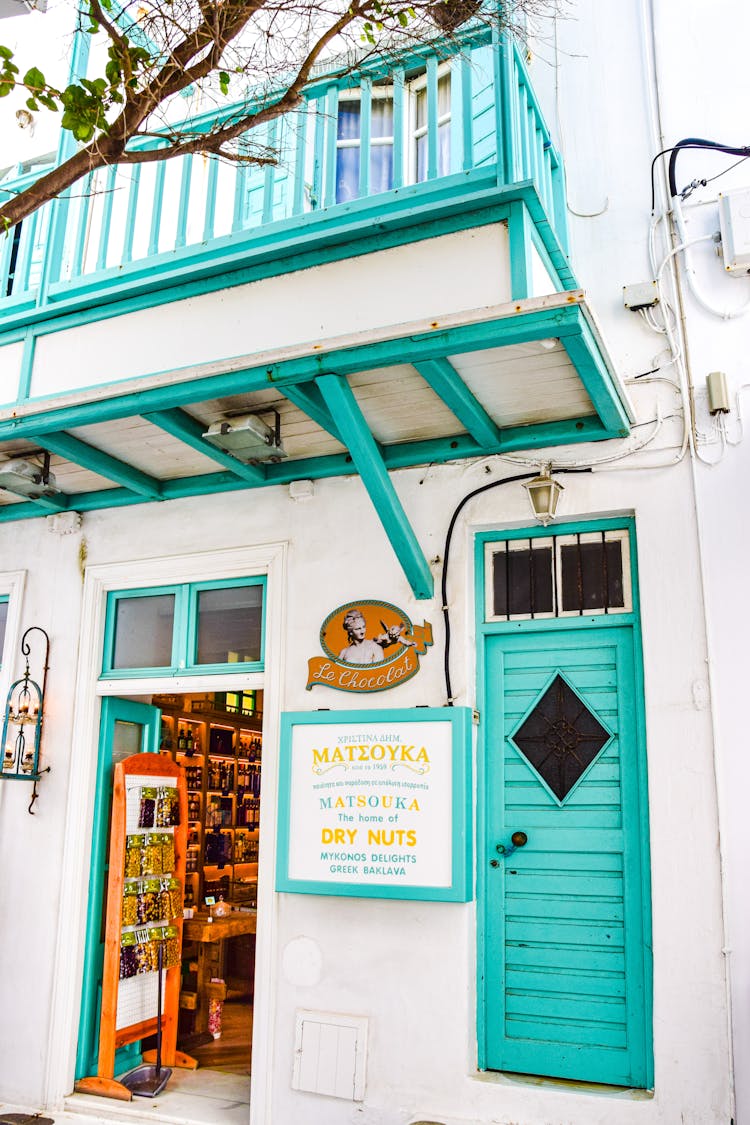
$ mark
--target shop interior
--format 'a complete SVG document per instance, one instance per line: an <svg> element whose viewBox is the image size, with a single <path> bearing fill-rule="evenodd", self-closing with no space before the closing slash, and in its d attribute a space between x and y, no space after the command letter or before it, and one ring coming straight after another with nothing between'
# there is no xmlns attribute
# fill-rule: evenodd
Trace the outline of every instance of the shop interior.
<svg viewBox="0 0 750 1125"><path fill-rule="evenodd" d="M186 770L188 813L178 1048L197 1060L200 1071L212 1070L249 1078L251 1071L262 752L263 691L217 692L189 695L154 695L143 700L161 708L161 752L169 754Z"/></svg>

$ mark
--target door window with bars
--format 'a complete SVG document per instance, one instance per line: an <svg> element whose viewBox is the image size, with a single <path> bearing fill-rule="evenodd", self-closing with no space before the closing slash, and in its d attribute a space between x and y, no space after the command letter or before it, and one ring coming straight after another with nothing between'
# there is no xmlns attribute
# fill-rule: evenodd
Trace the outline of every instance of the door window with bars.
<svg viewBox="0 0 750 1125"><path fill-rule="evenodd" d="M510 539L486 545L486 621L501 621L628 613L632 611L629 536L627 530L610 530L563 535Z"/></svg>

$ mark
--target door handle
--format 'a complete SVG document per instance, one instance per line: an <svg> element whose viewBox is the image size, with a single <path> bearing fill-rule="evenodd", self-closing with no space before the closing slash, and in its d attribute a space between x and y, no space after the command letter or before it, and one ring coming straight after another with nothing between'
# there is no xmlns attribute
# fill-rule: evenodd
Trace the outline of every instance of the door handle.
<svg viewBox="0 0 750 1125"><path fill-rule="evenodd" d="M526 833L522 831L517 831L512 834L510 844L497 844L495 849L498 855L505 857L509 856L516 850L526 845L528 838ZM499 867L499 861L493 858L490 862L490 866L495 867Z"/></svg>

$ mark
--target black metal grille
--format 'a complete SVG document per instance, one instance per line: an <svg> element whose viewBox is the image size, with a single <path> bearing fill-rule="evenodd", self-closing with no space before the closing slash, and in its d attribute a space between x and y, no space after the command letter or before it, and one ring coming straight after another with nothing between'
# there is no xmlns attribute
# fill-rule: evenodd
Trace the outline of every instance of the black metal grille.
<svg viewBox="0 0 750 1125"><path fill-rule="evenodd" d="M563 801L609 740L611 736L592 712L562 676L558 673L511 739L559 800Z"/></svg>
<svg viewBox="0 0 750 1125"><path fill-rule="evenodd" d="M621 611L629 604L629 591L626 587L626 573L623 557L628 545L627 535L602 532L595 538L589 533L544 540L544 546L534 539L507 540L493 548L491 559L491 612L494 619L529 618L598 612L607 613Z"/></svg>

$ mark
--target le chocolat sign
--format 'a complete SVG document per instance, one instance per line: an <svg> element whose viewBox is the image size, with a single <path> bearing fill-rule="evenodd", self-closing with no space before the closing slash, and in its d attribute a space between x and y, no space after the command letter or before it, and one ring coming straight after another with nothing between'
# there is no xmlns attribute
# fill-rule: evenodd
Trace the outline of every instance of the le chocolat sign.
<svg viewBox="0 0 750 1125"><path fill-rule="evenodd" d="M316 685L324 685L335 689L361 693L387 690L411 678L420 669L419 659L433 642L431 625L425 621L421 626L414 625L401 609L384 601L362 600L342 605L329 614L321 626L320 643L326 656L309 658L307 691Z"/></svg>

